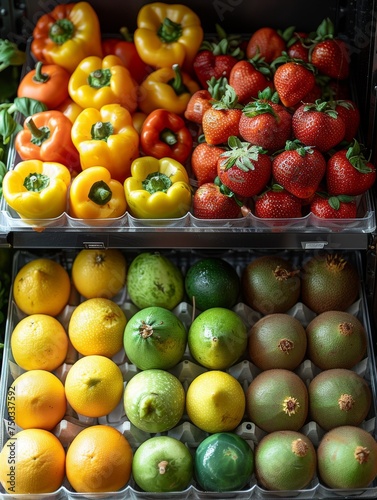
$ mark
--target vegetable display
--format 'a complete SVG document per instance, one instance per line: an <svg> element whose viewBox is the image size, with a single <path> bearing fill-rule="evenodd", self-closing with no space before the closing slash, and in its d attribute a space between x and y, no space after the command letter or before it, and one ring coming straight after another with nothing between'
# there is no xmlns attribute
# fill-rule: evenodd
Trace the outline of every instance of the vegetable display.
<svg viewBox="0 0 377 500"><path fill-rule="evenodd" d="M175 218L190 214L199 219L247 219L258 224L258 219L284 219L306 217L351 219L363 216L361 198L375 184L376 170L359 138L360 112L351 96L350 69L345 41L338 38L332 20L326 17L310 34L292 26L282 29L262 26L249 35L228 34L216 23L213 36L206 38L199 15L186 5L150 2L139 9L134 33L125 26L109 36L101 32L100 20L89 3L82 1L57 6L37 19L30 48L33 64L19 82L16 99L0 107L0 130L3 146L0 180L6 171L7 144L13 139L17 155L16 160L37 159L62 163L71 171L72 178L92 167L108 169L109 178L125 185L125 195L132 201L118 211L99 209L97 193L94 197L96 208L90 217L118 218L120 212L142 219ZM132 163L150 165L150 158L178 163L185 169L184 188L178 191L173 173L149 182L131 171ZM15 45L3 40L4 66L23 64L26 56ZM160 200L158 210L147 208L152 199L172 200L169 189L174 192L174 207L166 208ZM23 106L21 125L14 115ZM107 188L97 191L106 199ZM82 218L71 208L69 214Z"/></svg>

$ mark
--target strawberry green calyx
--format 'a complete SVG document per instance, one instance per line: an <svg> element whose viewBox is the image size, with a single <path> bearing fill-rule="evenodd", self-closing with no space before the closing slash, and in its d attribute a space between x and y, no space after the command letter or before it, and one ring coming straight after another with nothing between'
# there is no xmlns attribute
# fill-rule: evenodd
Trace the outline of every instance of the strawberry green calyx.
<svg viewBox="0 0 377 500"><path fill-rule="evenodd" d="M322 41L328 39L333 39L335 35L335 30L334 25L330 18L325 18L320 24L317 28L316 33L315 31L315 36L312 40L313 42L317 42Z"/></svg>
<svg viewBox="0 0 377 500"><path fill-rule="evenodd" d="M227 78L225 77L221 77L217 79L213 76L207 82L208 87L208 91L210 94L213 100L219 101L225 93L228 82Z"/></svg>
<svg viewBox="0 0 377 500"><path fill-rule="evenodd" d="M322 99L317 99L314 103L310 103L305 105L304 107L304 111L316 111L325 113L335 119L337 119L338 115L338 114L333 107L328 101L320 100Z"/></svg>
<svg viewBox="0 0 377 500"><path fill-rule="evenodd" d="M307 155L308 154L313 154L314 150L312 146L306 146L301 142L299 140L295 139L296 140L288 140L286 143L284 150L287 151L296 151L299 155L303 157Z"/></svg>
<svg viewBox="0 0 377 500"><path fill-rule="evenodd" d="M354 201L354 197L352 196L346 195L344 194L335 196L334 194L330 196L326 193L322 192L316 192L316 194L322 198L327 199L328 203L332 209L337 210L341 209L341 203L350 203Z"/></svg>
<svg viewBox="0 0 377 500"><path fill-rule="evenodd" d="M368 164L370 159L366 159L363 153L360 145L355 138L353 142L347 150L346 157L351 164L355 169L361 173L365 173L366 174L372 172L373 170Z"/></svg>
<svg viewBox="0 0 377 500"><path fill-rule="evenodd" d="M230 136L228 140L228 145L229 149L220 155L220 158L223 158L221 165L227 170L235 166L245 172L256 169L253 163L257 161L259 154L266 153L264 149L259 146L253 145L248 142L242 142L237 136Z"/></svg>
<svg viewBox="0 0 377 500"><path fill-rule="evenodd" d="M311 71L315 74L317 74L317 70L315 66L309 62L304 61L304 60L292 57L289 56L287 52L283 51L281 56L277 57L271 64L270 66L273 72L276 72L277 67L280 65L290 62L292 62L302 66Z"/></svg>
<svg viewBox="0 0 377 500"><path fill-rule="evenodd" d="M243 202L239 199L238 198L235 193L222 183L219 177L220 176L216 176L214 180L214 184L219 187L220 191L220 193L229 198L233 198L240 207L244 206Z"/></svg>
<svg viewBox="0 0 377 500"><path fill-rule="evenodd" d="M258 92L258 98L252 101L245 105L242 111L248 118L252 118L259 115L268 113L272 115L276 119L278 119L278 116L272 107L271 103L277 104L279 101L279 96L277 92L272 90L270 87L268 87L262 91Z"/></svg>
<svg viewBox="0 0 377 500"><path fill-rule="evenodd" d="M211 101L212 107L217 110L238 109L243 109L243 106L238 102L238 98L236 93L233 87L227 84L225 88L225 91L220 100L216 101Z"/></svg>

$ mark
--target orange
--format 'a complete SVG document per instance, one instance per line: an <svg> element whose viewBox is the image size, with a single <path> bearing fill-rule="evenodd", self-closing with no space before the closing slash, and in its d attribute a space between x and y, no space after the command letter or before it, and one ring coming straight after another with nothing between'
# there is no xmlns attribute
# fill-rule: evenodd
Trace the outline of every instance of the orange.
<svg viewBox="0 0 377 500"><path fill-rule="evenodd" d="M194 425L207 432L212 433L231 431L235 429L240 423L245 413L246 400L244 391L239 381L231 375L225 372L217 370L211 370L196 377L191 383L188 388L186 396L186 410L189 418Z"/></svg>
<svg viewBox="0 0 377 500"><path fill-rule="evenodd" d="M78 292L85 298L104 297L110 299L117 295L125 285L127 266L125 258L122 252L117 249L82 249L76 256L73 262L72 269L72 280Z"/></svg>
<svg viewBox="0 0 377 500"><path fill-rule="evenodd" d="M65 383L65 390L67 399L72 408L79 414L89 417L98 417L107 415L116 408L122 397L124 388L123 383L123 376L119 367L110 359L104 356L93 355L85 356L74 363L68 372Z"/></svg>
<svg viewBox="0 0 377 500"><path fill-rule="evenodd" d="M61 421L65 414L67 405L66 400L64 386L57 376L48 371L42 370L30 370L17 377L8 389L7 400L8 411L9 415L15 423L23 429L36 428L51 430Z"/></svg>
<svg viewBox="0 0 377 500"><path fill-rule="evenodd" d="M72 344L77 351L83 355L102 355L110 358L122 349L123 345L123 337L124 331L127 321L126 317L119 305L109 299L103 298L92 298L83 302L76 307L71 316L68 327L68 333Z"/></svg>
<svg viewBox="0 0 377 500"><path fill-rule="evenodd" d="M56 261L46 258L39 258L26 263L18 272L14 280L13 287L13 294L15 302L19 309L26 314L47 314L53 316L57 316L68 303L71 291L71 285L68 273L63 266Z"/></svg>
<svg viewBox="0 0 377 500"><path fill-rule="evenodd" d="M27 429L19 432L9 439L4 445L0 454L0 481L6 492L13 494L35 494L50 493L57 490L62 484L65 476L65 452L63 446L55 435L48 431L40 429Z"/></svg>
<svg viewBox="0 0 377 500"><path fill-rule="evenodd" d="M68 336L63 326L57 319L52 316L41 314L33 314L22 319L14 328L11 337L11 348L14 360L19 366L25 370L31 370L38 369L52 371L59 367L64 361L66 357L69 343Z"/></svg>
<svg viewBox="0 0 377 500"><path fill-rule="evenodd" d="M106 425L94 425L83 430L74 438L67 451L66 462L66 472L68 480L73 488L77 492L102 492L117 491L125 486L128 482L130 478L133 454L131 447L128 441L121 432L114 428Z"/></svg>

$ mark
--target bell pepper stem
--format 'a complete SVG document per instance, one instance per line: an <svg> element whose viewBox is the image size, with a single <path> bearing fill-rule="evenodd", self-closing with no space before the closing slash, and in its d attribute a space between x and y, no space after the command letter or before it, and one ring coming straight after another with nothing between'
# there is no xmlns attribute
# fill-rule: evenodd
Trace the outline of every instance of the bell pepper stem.
<svg viewBox="0 0 377 500"><path fill-rule="evenodd" d="M164 142L170 146L172 146L177 143L177 138L173 131L170 129L166 128L162 130L162 131L160 134L160 140Z"/></svg>
<svg viewBox="0 0 377 500"><path fill-rule="evenodd" d="M33 120L31 116L30 116L25 119L25 123L30 131L32 136L30 141L34 144L39 145L41 145L45 140L49 138L50 134L50 130L48 127L44 127L38 128Z"/></svg>
<svg viewBox="0 0 377 500"><path fill-rule="evenodd" d="M112 197L112 192L109 186L103 181L96 181L91 187L88 196L90 200L99 205L104 205L110 201Z"/></svg>
<svg viewBox="0 0 377 500"><path fill-rule="evenodd" d="M37 173L32 173L25 177L23 185L28 191L39 192L48 187L50 182L50 178L46 175Z"/></svg>
<svg viewBox="0 0 377 500"><path fill-rule="evenodd" d="M172 87L176 94L178 96L184 93L188 93L189 91L186 85L184 85L180 68L178 64L173 64L172 67L173 70L175 75L172 79L168 81L168 84Z"/></svg>
<svg viewBox="0 0 377 500"><path fill-rule="evenodd" d="M103 140L106 142L109 136L113 134L114 130L112 124L109 122L103 122L99 121L92 125L91 134L93 140Z"/></svg>
<svg viewBox="0 0 377 500"><path fill-rule="evenodd" d="M33 81L36 83L46 83L50 78L51 77L47 74L42 72L43 63L42 61L38 61L36 64L35 69L35 74L33 77Z"/></svg>
<svg viewBox="0 0 377 500"><path fill-rule="evenodd" d="M90 73L88 77L88 84L93 88L97 89L102 88L106 86L110 86L111 75L111 71L108 69L98 69Z"/></svg>
<svg viewBox="0 0 377 500"><path fill-rule="evenodd" d="M162 42L169 43L176 42L182 35L182 28L180 24L173 21L166 17L161 24L159 28L157 33Z"/></svg>
<svg viewBox="0 0 377 500"><path fill-rule="evenodd" d="M61 45L73 37L75 29L73 24L67 17L62 19L58 19L50 28L49 33L49 37L56 45Z"/></svg>
<svg viewBox="0 0 377 500"><path fill-rule="evenodd" d="M168 176L162 173L158 172L154 172L149 174L142 183L143 189L144 189L151 194L158 192L166 192L171 187L172 183Z"/></svg>

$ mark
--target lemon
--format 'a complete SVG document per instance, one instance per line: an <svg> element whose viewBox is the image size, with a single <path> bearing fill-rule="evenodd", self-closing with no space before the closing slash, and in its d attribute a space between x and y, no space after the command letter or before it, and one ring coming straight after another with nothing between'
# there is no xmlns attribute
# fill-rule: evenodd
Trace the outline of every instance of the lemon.
<svg viewBox="0 0 377 500"><path fill-rule="evenodd" d="M203 373L194 379L188 388L186 396L186 410L189 418L194 425L203 430L210 433L232 431L240 424L245 412L245 394L239 381L231 375L225 372L218 370L212 370Z"/></svg>

